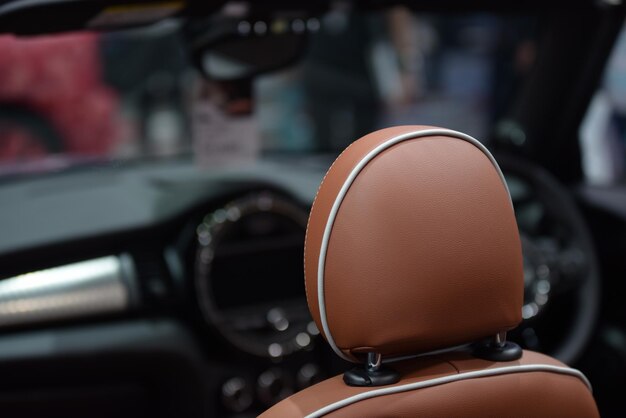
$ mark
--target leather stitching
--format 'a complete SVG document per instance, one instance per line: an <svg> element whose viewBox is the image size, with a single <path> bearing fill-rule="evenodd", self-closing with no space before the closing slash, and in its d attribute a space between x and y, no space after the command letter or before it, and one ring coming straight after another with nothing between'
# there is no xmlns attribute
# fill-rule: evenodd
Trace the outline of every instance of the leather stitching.
<svg viewBox="0 0 626 418"><path fill-rule="evenodd" d="M315 204L320 191L325 181L335 165L339 160L358 140L355 140L344 149L333 162L322 179L318 188L315 195L307 222L307 226L306 228L305 235L303 263L304 272L305 290L305 296L310 309L308 290L307 282L306 265L306 256L307 252L306 248L308 239L309 230L312 214L315 208ZM320 332L324 332L321 329ZM319 306L318 309L319 312Z"/></svg>

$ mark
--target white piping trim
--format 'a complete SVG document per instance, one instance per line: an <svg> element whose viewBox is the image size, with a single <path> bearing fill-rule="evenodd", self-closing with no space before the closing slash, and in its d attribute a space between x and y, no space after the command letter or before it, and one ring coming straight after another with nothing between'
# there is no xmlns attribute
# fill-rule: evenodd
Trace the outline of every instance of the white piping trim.
<svg viewBox="0 0 626 418"><path fill-rule="evenodd" d="M306 416L305 418L317 418L339 409L358 402L376 397L388 395L431 387L464 380L515 373L540 372L546 372L562 374L573 376L578 378L592 391L591 385L587 378L578 370L572 368L538 364L532 364L530 365L524 365L512 366L461 373L408 384L377 389L361 393L328 405Z"/></svg>
<svg viewBox="0 0 626 418"><path fill-rule="evenodd" d="M427 130L416 131L403 134L392 138L373 149L356 165L350 173L339 192L330 211L323 235L318 262L318 267L317 288L320 319L324 333L329 344L335 353L340 357L348 361L355 361L344 354L337 346L330 331L326 315L326 310L324 296L324 273L327 249L332 228L340 206L348 190L356 178L365 166L373 159L385 150L397 144L406 140L432 136L447 136L464 140L474 145L486 155L492 163L501 179L509 197L509 202L512 204L508 187L503 174L494 158L484 145L474 138L466 134L456 131L445 129L425 129Z"/></svg>

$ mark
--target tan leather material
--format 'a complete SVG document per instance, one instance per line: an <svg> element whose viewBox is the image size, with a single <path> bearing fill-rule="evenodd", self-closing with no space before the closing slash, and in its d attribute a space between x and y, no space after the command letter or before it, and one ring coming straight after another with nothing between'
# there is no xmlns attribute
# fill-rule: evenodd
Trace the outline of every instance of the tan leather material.
<svg viewBox="0 0 626 418"><path fill-rule="evenodd" d="M346 385L343 381L343 377L340 375L324 381L295 394L276 405L264 413L260 417L303 417L333 403L372 389L373 388L351 387ZM425 359L418 359L400 366L403 370L403 380L395 386L405 383L423 381L456 373L456 369L450 364L436 357Z"/></svg>
<svg viewBox="0 0 626 418"><path fill-rule="evenodd" d="M366 400L326 415L330 418L359 417L365 418L384 417L410 417L447 418L452 417L475 418L497 417L518 418L590 418L599 417L592 395L577 377L540 372L513 374L461 381L441 386L437 386L421 391L402 393Z"/></svg>
<svg viewBox="0 0 626 418"><path fill-rule="evenodd" d="M312 315L320 331L325 334L320 324L319 307L317 296L317 273L320 250L325 224L333 204L343 184L342 180L346 179L354 167L374 148L392 137L415 131L419 131L432 128L428 126L403 126L387 128L365 136L349 145L332 164L321 183L311 208L306 232L304 258L304 264L307 301Z"/></svg>
<svg viewBox="0 0 626 418"><path fill-rule="evenodd" d="M474 378L400 393L380 396L354 403L329 413L328 417L510 417L584 417L591 418L599 416L593 397L583 381L574 376L548 372L523 372L496 376ZM471 371L518 365L542 364L565 367L559 362L541 354L526 351L519 361L500 363L474 359L465 354L450 354L408 361L394 367L402 371L402 381L390 387ZM339 375L296 394L276 405L260 416L265 418L282 417L304 417L338 401L379 388L358 388L346 386Z"/></svg>
<svg viewBox="0 0 626 418"><path fill-rule="evenodd" d="M309 308L320 330L342 356L356 360L359 353L374 351L387 356L418 353L468 342L516 327L521 319L523 288L521 247L512 206L500 172L486 150L466 136L429 127L411 126L381 130L356 141L335 161L321 185L311 211L305 246L305 276ZM392 363L402 378L397 384L381 387L349 387L339 375L300 392L272 407L262 417L303 417L311 414L335 417L561 417L598 417L598 411L583 375L542 354L525 352L520 360L496 363L472 357L464 350Z"/></svg>
<svg viewBox="0 0 626 418"><path fill-rule="evenodd" d="M385 150L370 161L353 181L338 210L329 239L324 272L324 296L328 326L336 345L350 357L359 352L376 351L386 356L429 351L471 341L513 328L520 322L523 296L523 282L521 248L515 219L507 191L497 170L486 154L474 144L452 136L438 135L405 140ZM399 135L431 129L423 126L404 126L377 131L353 143L334 163L321 185L310 214L305 247L305 273L308 304L319 329L323 331L320 317L317 282L319 257L326 222L339 191L356 165L373 149Z"/></svg>
<svg viewBox="0 0 626 418"><path fill-rule="evenodd" d="M518 365L539 364L543 364L561 367L568 367L567 365L553 358L540 353L529 351L524 351L523 357L519 360L511 362L493 362L476 358L462 352L456 353L450 353L444 358L460 372L468 372L478 370L484 370L492 368L500 367L504 365Z"/></svg>

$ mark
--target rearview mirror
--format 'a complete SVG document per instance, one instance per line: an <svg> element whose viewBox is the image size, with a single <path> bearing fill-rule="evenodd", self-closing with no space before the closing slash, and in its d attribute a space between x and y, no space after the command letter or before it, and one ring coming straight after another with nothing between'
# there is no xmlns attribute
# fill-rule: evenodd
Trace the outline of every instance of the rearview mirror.
<svg viewBox="0 0 626 418"><path fill-rule="evenodd" d="M203 75L208 79L216 81L230 81L248 79L257 75L285 67L295 62L301 55L305 46L305 34L295 32L288 21L266 23L262 21L251 23L244 21L224 26L221 30L215 30L214 26L212 33L197 37L192 44L192 51L196 65Z"/></svg>

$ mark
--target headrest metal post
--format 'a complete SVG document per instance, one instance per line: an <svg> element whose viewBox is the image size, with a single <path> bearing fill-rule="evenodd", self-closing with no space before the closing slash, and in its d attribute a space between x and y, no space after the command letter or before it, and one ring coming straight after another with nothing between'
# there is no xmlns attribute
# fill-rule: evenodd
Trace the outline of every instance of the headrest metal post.
<svg viewBox="0 0 626 418"><path fill-rule="evenodd" d="M503 347L506 343L507 332L505 331L496 333L493 344L498 347Z"/></svg>
<svg viewBox="0 0 626 418"><path fill-rule="evenodd" d="M472 352L473 356L482 359L492 361L513 361L521 358L523 351L520 346L515 343L506 340L507 335L506 331L496 333L494 337L474 344L472 348Z"/></svg>
<svg viewBox="0 0 626 418"><path fill-rule="evenodd" d="M382 364L382 355L379 353L369 352L371 353L367 353L367 360L366 369L370 371L375 371L379 370Z"/></svg>
<svg viewBox="0 0 626 418"><path fill-rule="evenodd" d="M400 379L399 373L389 367L382 364L382 354L375 352L367 352L364 364L360 367L356 367L344 373L343 379L346 384L350 386L364 387L381 386L397 383Z"/></svg>

